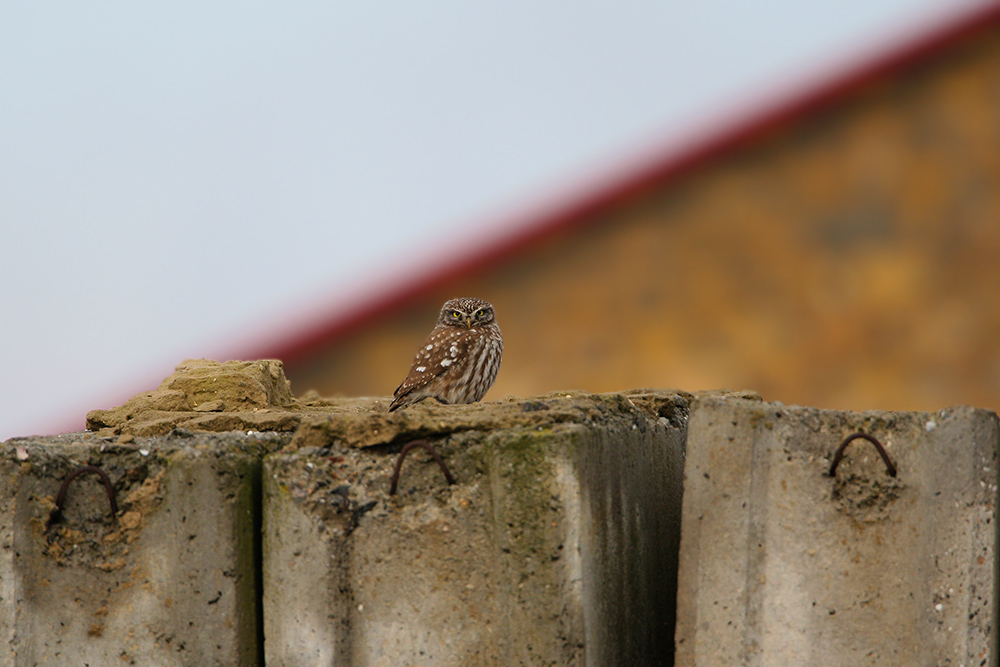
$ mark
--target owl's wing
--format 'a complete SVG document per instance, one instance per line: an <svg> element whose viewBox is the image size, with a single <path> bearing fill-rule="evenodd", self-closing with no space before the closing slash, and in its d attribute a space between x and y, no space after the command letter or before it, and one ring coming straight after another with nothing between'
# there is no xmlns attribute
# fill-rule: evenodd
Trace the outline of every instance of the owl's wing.
<svg viewBox="0 0 1000 667"><path fill-rule="evenodd" d="M416 355L410 370L406 377L393 393L394 399L390 405L390 411L401 405L409 394L427 385L439 376L452 371L465 360L472 338L470 330L448 327L437 327L427 338Z"/></svg>

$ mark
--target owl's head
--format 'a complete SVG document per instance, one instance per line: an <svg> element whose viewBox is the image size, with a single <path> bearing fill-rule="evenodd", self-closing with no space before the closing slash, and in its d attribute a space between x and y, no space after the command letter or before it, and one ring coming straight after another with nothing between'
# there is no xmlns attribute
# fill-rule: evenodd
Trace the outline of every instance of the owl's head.
<svg viewBox="0 0 1000 667"><path fill-rule="evenodd" d="M489 325L495 322L494 310L491 304L481 299L469 297L450 299L443 306L439 317L438 324L448 326L467 328Z"/></svg>

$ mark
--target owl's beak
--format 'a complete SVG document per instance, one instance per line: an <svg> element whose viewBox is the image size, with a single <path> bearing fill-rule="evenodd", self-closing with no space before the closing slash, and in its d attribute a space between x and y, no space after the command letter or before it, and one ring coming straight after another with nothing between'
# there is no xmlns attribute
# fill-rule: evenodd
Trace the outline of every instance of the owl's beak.
<svg viewBox="0 0 1000 667"><path fill-rule="evenodd" d="M466 315L464 319L467 328L471 329L473 325L471 316Z"/></svg>

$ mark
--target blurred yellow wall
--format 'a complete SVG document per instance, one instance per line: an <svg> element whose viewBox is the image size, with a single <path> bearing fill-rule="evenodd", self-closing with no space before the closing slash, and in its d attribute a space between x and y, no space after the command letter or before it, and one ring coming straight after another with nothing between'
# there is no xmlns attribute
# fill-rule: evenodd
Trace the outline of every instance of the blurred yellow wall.
<svg viewBox="0 0 1000 667"><path fill-rule="evenodd" d="M635 387L744 388L761 391L768 400L845 409L933 409L963 402L1000 410L1000 30L990 29L947 49L919 67L888 77L665 183L504 261L423 294L406 307L377 318L356 333L316 347L286 364L296 394L313 387L323 394L389 395L406 373L416 349L433 326L442 301L455 296L478 296L493 302L504 334L505 354L500 376L486 400L565 389L605 391Z"/></svg>

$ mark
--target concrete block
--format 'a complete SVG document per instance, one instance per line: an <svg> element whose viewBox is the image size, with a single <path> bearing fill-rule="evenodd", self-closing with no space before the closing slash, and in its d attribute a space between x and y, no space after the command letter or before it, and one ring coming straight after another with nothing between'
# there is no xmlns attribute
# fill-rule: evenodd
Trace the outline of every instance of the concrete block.
<svg viewBox="0 0 1000 667"><path fill-rule="evenodd" d="M945 665L972 667L997 664L996 577L998 417L990 411L959 407L932 413L873 412L850 413L703 397L692 404L688 434L679 579L676 665L686 667L822 665L826 667ZM858 440L850 445L834 479L826 475L840 440L856 430L872 434L884 444L899 473L891 478L871 444Z"/></svg>
<svg viewBox="0 0 1000 667"><path fill-rule="evenodd" d="M86 433L8 440L0 451L0 631L0 665L36 666L95 665L256 665L261 652L259 586L255 563L259 558L259 470L263 452L285 443L269 435L175 433L164 437L138 439L128 444ZM82 475L69 486L63 520L50 526L46 523L63 477L81 465L97 465L108 473L117 491L119 515L111 519L105 490L96 475Z"/></svg>
<svg viewBox="0 0 1000 667"><path fill-rule="evenodd" d="M267 456L264 466L264 596L265 662L269 667L411 665L667 665L672 658L672 636L684 430L688 397L674 393L640 391L625 395L559 394L532 400L470 406L443 406L425 403L392 414L358 411L345 427L336 420L311 426L311 439L325 433L334 439L326 444ZM402 442L425 436L444 457L459 483L449 487L428 454L416 449L405 462L397 496L388 496L389 477ZM369 442L373 433L392 433L392 441L381 444ZM358 433L368 447L337 438L347 433Z"/></svg>

